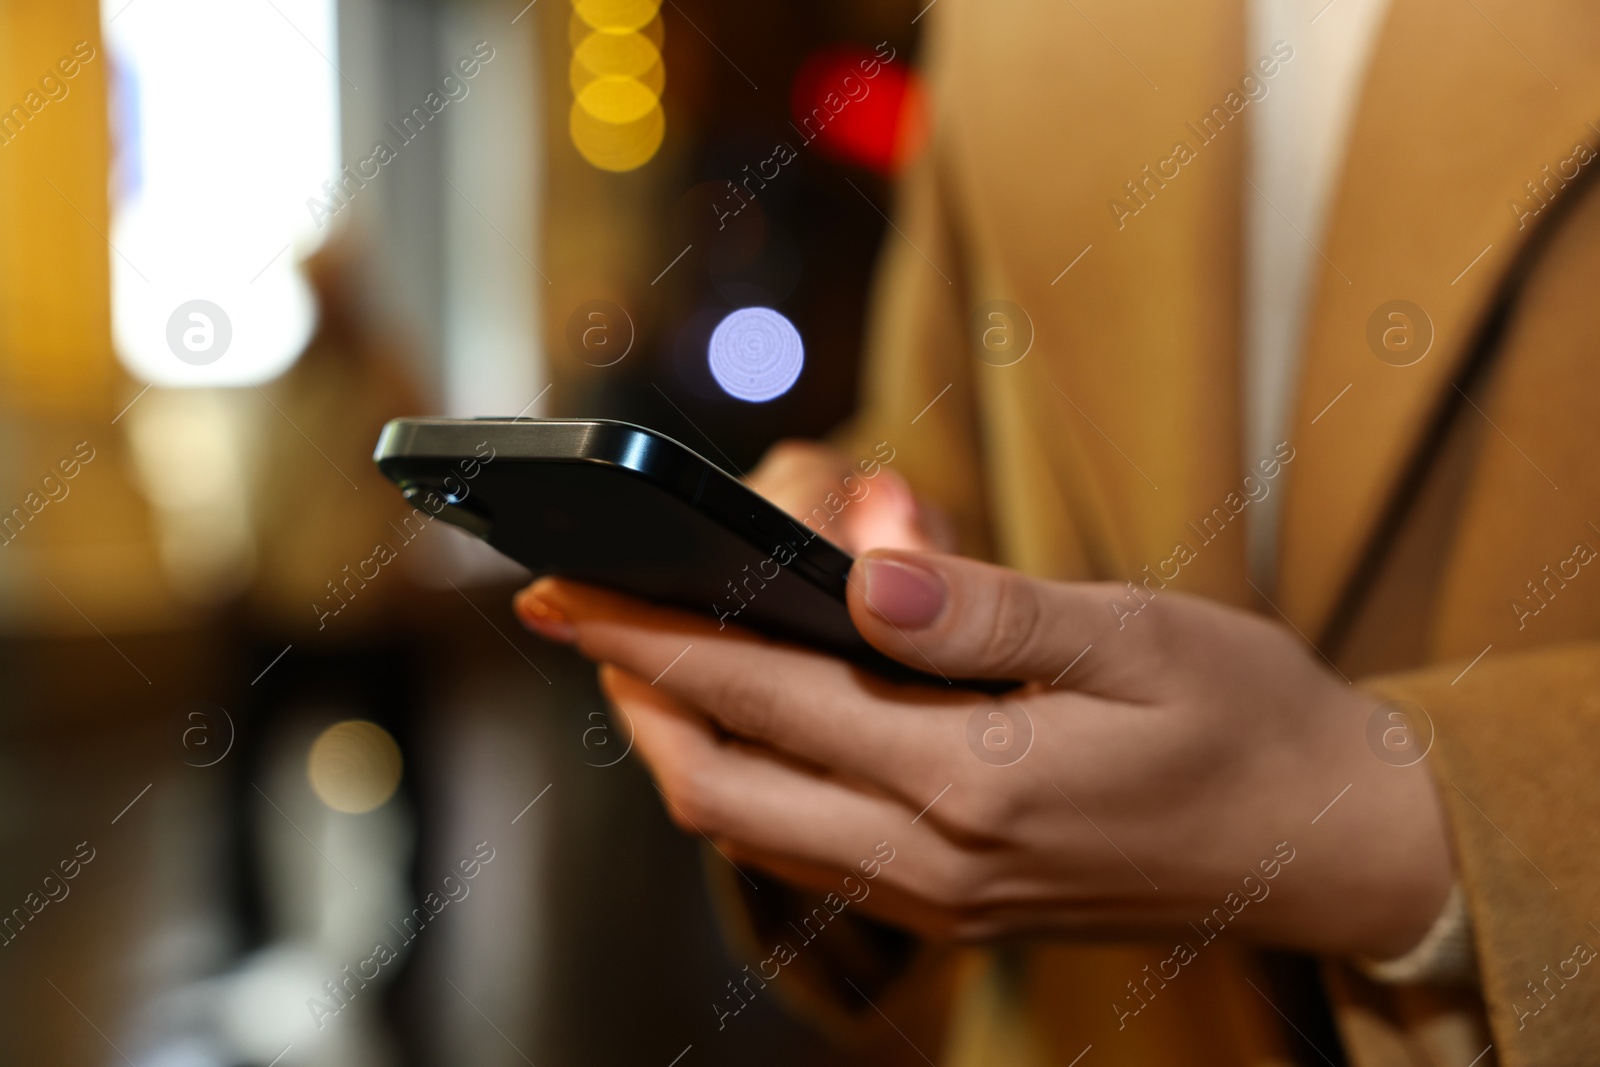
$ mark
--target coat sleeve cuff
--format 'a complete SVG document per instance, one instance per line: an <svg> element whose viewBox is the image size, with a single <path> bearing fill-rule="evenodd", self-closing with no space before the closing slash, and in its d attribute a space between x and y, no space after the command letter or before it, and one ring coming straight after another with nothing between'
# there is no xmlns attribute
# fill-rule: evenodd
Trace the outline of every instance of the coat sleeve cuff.
<svg viewBox="0 0 1600 1067"><path fill-rule="evenodd" d="M1477 983L1477 969L1471 924L1463 891L1458 881L1453 887L1438 917L1419 943L1406 953L1394 959L1381 961L1358 959L1353 962L1357 969L1372 981L1387 985L1469 985Z"/></svg>

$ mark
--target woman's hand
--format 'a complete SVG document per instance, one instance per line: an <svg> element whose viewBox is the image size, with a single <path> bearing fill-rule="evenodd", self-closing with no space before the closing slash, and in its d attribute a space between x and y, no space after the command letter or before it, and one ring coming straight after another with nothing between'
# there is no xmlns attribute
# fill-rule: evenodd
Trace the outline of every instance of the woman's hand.
<svg viewBox="0 0 1600 1067"><path fill-rule="evenodd" d="M935 937L984 938L1043 931L1102 938L1161 934L1215 916L1251 939L1325 953L1393 958L1417 942L1441 908L1453 878L1440 805L1425 767L1391 767L1368 749L1366 726L1380 702L1331 674L1292 634L1260 617L1163 590L1134 615L1124 586L1039 581L999 567L948 556L880 550L856 562L849 595L852 617L869 642L907 664L950 677L1025 679L1024 687L998 698L950 687L889 684L832 658L577 584L543 579L519 595L517 606L527 624L601 662L604 689L633 722L637 744L679 824L714 839L726 855L819 890L837 890L840 876L886 840L894 851L862 909Z"/></svg>

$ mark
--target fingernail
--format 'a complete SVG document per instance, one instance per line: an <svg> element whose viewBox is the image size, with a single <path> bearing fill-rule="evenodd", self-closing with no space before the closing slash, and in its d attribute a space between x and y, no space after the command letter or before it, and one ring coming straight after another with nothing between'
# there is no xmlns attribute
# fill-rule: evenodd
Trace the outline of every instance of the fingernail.
<svg viewBox="0 0 1600 1067"><path fill-rule="evenodd" d="M931 624L942 612L946 599L945 584L939 575L925 568L893 559L871 556L863 558L864 578L864 598L872 611L887 621L898 626L921 628Z"/></svg>
<svg viewBox="0 0 1600 1067"><path fill-rule="evenodd" d="M575 628L560 611L529 590L525 590L517 596L514 604L520 619L525 626L548 640L559 643L572 644L577 636Z"/></svg>

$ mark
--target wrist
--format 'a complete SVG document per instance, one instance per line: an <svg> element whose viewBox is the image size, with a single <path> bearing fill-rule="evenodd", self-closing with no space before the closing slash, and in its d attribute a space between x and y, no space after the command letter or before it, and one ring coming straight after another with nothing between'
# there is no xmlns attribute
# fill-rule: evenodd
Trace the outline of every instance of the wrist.
<svg viewBox="0 0 1600 1067"><path fill-rule="evenodd" d="M1340 685L1331 710L1319 717L1332 728L1317 750L1323 759L1343 771L1316 775L1318 792L1299 805L1316 813L1314 822L1298 831L1306 864L1293 892L1298 903L1283 919L1290 928L1279 930L1280 941L1321 955L1388 961L1403 956L1425 938L1443 909L1455 880L1444 807L1425 759L1398 766L1375 753L1367 742L1367 725L1381 708L1379 697Z"/></svg>
<svg viewBox="0 0 1600 1067"><path fill-rule="evenodd" d="M1364 888L1346 899L1345 907L1352 919L1351 942L1344 954L1375 960L1396 959L1416 947L1434 926L1456 882L1445 811L1430 768L1420 752L1413 761L1399 766L1369 748L1368 722L1384 707L1374 696L1357 691L1361 706L1355 721L1361 736L1350 794L1351 809L1334 827Z"/></svg>

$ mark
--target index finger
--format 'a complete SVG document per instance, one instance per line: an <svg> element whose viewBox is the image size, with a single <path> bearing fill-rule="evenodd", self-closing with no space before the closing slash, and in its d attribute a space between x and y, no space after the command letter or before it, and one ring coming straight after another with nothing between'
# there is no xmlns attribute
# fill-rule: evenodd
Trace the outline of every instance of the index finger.
<svg viewBox="0 0 1600 1067"><path fill-rule="evenodd" d="M555 579L542 579L518 596L517 607L526 620L561 616L580 652L592 659L616 665L701 710L729 732L878 785L907 799L923 798L947 783L933 781L964 741L965 720L980 696L882 681L832 656L776 641L688 613L647 604L611 591Z"/></svg>

